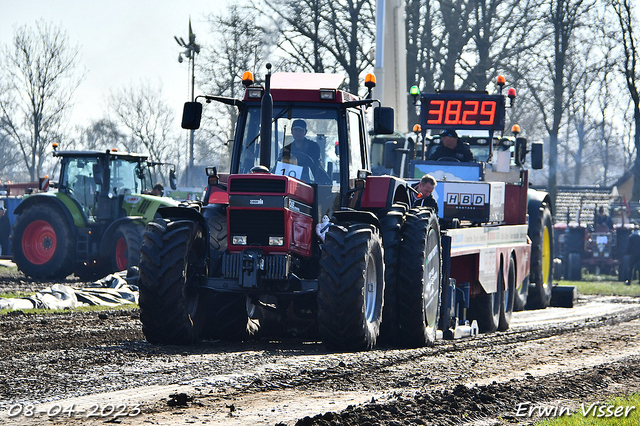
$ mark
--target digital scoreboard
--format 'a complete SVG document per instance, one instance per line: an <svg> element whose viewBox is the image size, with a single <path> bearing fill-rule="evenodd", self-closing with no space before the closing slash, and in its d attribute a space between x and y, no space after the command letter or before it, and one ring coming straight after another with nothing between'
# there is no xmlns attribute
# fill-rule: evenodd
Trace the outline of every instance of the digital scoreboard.
<svg viewBox="0 0 640 426"><path fill-rule="evenodd" d="M451 93L422 94L421 99L421 125L423 129L445 129L449 128L456 129L481 130L503 130L505 118L505 98L501 95L491 95L479 93Z"/></svg>

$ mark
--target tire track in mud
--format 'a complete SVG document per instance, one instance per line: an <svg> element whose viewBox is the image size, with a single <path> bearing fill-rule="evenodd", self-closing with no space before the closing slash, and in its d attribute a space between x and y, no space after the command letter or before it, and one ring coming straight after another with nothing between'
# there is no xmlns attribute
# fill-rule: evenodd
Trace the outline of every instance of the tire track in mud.
<svg viewBox="0 0 640 426"><path fill-rule="evenodd" d="M86 402L114 398L117 393L95 394L109 390L119 390L118 398L125 400L144 394L144 417L147 421L169 415L161 424L191 416L195 412L207 422L225 424L273 424L284 419L290 424L312 413L335 411L373 399L379 404L406 404L406 400L418 401L419 394L434 395L440 391L448 399L456 386L473 387L490 386L491 381L508 384L512 380L527 383L556 375L578 374L581 367L570 362L603 345L615 346L616 340L632 349L639 343L630 336L638 335L638 299L620 299L611 304L616 309L578 318L564 319L562 323L529 325L515 320L514 330L451 342L439 340L435 347L409 350L386 349L357 353L327 353L318 343L309 345L291 340L237 344L210 342L190 347L153 346L139 340L139 326L134 311L124 315L109 313L60 314L60 324L53 315L43 319L18 316L7 320L23 342L41 339L45 330L55 330L66 338L55 339L54 350L43 353L43 362L54 362L65 370L79 370L79 374L62 377L64 385L46 382L51 376L38 378L38 369L22 372L23 377L36 378L31 387L39 391L32 394L16 394L6 376L0 378L1 400L9 401L18 397L42 401L75 396ZM179 391L188 394L192 400L187 407L170 407L168 395ZM34 346L17 349L16 357L30 356L44 348L41 342ZM586 369L602 363L619 362L627 355L621 354L619 360L594 358ZM524 318L539 316L542 311L529 311L515 315ZM101 368L105 373L92 384L89 377ZM537 359L526 359L535 350L546 356ZM1 349L3 367L11 361ZM111 330L110 345L104 346L104 338ZM235 407L236 416L231 416L229 407ZM515 373L512 377L501 373L510 370ZM136 424L137 419L127 419L127 424ZM491 388L481 388L481 392L490 392ZM21 331L20 323L29 325ZM2 319L0 326L9 327ZM5 346L0 338L0 348Z"/></svg>

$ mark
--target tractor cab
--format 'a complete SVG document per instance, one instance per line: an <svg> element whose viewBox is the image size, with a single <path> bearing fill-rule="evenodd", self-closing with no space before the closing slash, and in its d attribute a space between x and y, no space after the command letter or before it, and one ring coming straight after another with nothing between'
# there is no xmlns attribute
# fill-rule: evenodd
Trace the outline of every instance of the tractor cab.
<svg viewBox="0 0 640 426"><path fill-rule="evenodd" d="M125 213L130 215L130 203L125 203L125 196L138 195L147 193L153 186L147 164L147 157L136 154L120 154L115 151L106 152L96 151L61 151L53 154L60 158L60 174L58 186L58 191L67 195L79 206L80 210L88 223L94 223L99 220L110 219L121 216L120 207L125 208ZM120 202L114 204L115 199Z"/></svg>

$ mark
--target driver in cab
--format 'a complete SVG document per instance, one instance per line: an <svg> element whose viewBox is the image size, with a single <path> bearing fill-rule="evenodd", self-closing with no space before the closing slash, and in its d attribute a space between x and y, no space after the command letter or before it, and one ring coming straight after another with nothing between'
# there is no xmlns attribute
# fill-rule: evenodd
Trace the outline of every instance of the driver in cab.
<svg viewBox="0 0 640 426"><path fill-rule="evenodd" d="M468 144L458 140L458 136L455 130L448 129L443 131L440 135L441 144L437 148L429 157L428 160L438 160L447 161L445 160L464 162L473 162L473 155Z"/></svg>
<svg viewBox="0 0 640 426"><path fill-rule="evenodd" d="M307 131L307 125L305 121L300 119L297 119L293 121L291 129L293 139L291 143L283 147L283 160L289 163L291 158L296 158L296 154L300 153L304 154L314 161L316 166L321 164L320 155L320 149L317 143L306 137Z"/></svg>

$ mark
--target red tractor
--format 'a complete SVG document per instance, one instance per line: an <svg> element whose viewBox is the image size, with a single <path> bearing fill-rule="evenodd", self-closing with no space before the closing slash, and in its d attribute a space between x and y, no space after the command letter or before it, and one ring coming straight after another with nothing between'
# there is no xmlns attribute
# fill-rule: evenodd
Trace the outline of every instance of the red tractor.
<svg viewBox="0 0 640 426"><path fill-rule="evenodd" d="M368 96L365 100L339 89L344 77L333 74L269 73L263 85L255 85L249 72L242 80L246 87L244 100L204 95L185 105L182 127L198 129L203 105L200 100L237 106L239 114L233 146L230 175L218 175L215 168L207 169L209 186L203 203L192 203L190 207L160 209L161 218L149 223L142 243L139 280L141 317L144 335L150 343L189 344L203 338L244 339L261 332L319 336L328 348L343 350L365 350L374 347L380 339L414 348L434 343L441 299L441 272L440 233L438 219L429 208L411 209L408 184L402 179L389 176L372 176L369 161L369 134L365 112L378 101ZM375 134L393 133L393 109L378 106L372 110ZM303 133L305 149L298 149L298 133ZM371 90L375 80L368 79L367 86Z"/></svg>

